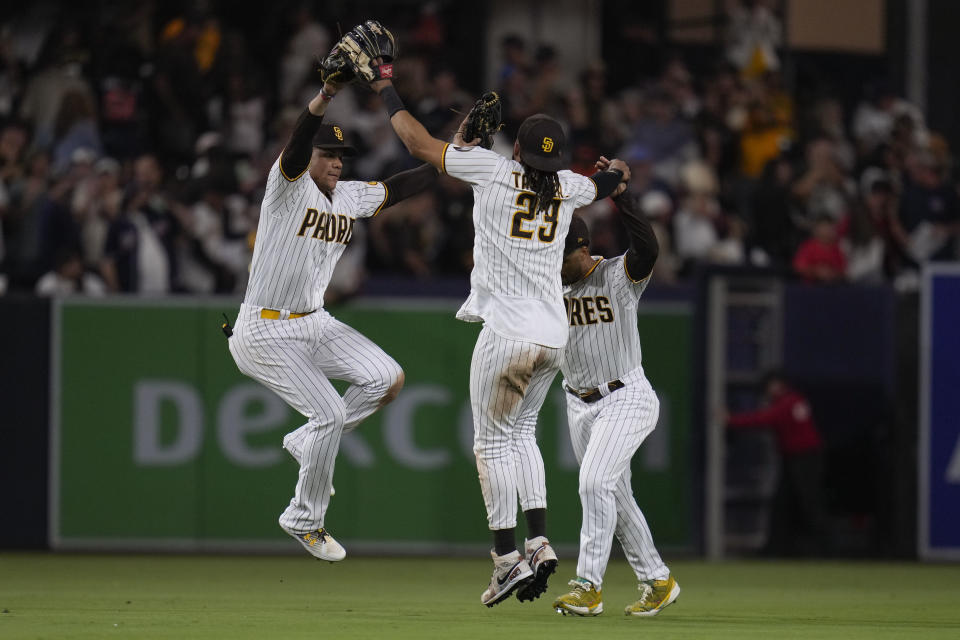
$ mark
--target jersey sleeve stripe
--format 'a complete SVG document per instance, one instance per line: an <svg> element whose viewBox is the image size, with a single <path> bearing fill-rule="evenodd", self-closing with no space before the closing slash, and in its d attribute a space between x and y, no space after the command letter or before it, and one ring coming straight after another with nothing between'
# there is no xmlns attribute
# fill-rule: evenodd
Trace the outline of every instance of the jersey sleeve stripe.
<svg viewBox="0 0 960 640"><path fill-rule="evenodd" d="M373 213L372 217L376 217L380 212L383 208L387 201L389 197L389 193L387 185L385 183L379 182L383 187L384 191L384 195L383 200Z"/></svg>
<svg viewBox="0 0 960 640"><path fill-rule="evenodd" d="M592 200L596 201L597 200L598 192L598 186L594 180L590 177L588 176L587 178L593 186L594 188L594 195L592 199Z"/></svg>
<svg viewBox="0 0 960 640"><path fill-rule="evenodd" d="M623 259L623 266L625 274L630 281L634 284L638 284L642 283L648 279L652 273L652 271L644 277L640 279L634 279L629 272L626 261L626 254L624 254Z"/></svg>
<svg viewBox="0 0 960 640"><path fill-rule="evenodd" d="M446 153L450 145L449 143L446 143L441 153L441 164L440 169L441 173L445 174L447 173L445 163L445 159Z"/></svg>
<svg viewBox="0 0 960 640"><path fill-rule="evenodd" d="M282 153L281 156L278 160L278 167L281 174L288 182L294 182L300 179L307 170L309 166L302 171L296 177L292 178L288 177L284 170L282 166Z"/></svg>

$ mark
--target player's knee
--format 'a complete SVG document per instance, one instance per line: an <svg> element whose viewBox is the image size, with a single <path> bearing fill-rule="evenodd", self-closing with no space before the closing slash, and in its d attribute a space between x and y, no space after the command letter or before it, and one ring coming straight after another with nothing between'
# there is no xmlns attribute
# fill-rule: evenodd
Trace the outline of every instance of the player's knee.
<svg viewBox="0 0 960 640"><path fill-rule="evenodd" d="M610 483L604 474L593 471L584 472L585 468L581 466L581 471L579 475L579 492L582 499L589 496L594 496L605 491L612 491L614 485Z"/></svg>
<svg viewBox="0 0 960 640"><path fill-rule="evenodd" d="M346 422L347 411L344 402L331 402L318 409L317 408L314 419L319 427L324 428L332 428L342 430Z"/></svg>
<svg viewBox="0 0 960 640"><path fill-rule="evenodd" d="M403 386L405 381L405 374L398 365L395 370L391 372L387 380L387 388L380 402L381 407L391 402L396 398Z"/></svg>

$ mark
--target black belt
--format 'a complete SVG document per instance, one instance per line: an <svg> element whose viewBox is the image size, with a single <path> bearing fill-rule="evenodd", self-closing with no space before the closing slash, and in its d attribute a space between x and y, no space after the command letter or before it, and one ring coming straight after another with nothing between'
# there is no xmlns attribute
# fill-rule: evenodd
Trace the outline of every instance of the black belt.
<svg viewBox="0 0 960 640"><path fill-rule="evenodd" d="M585 392L578 392L570 387L565 385L566 391L572 395L576 396L585 403L592 403L601 399L604 395L601 390L603 386L595 388ZM616 379L605 384L610 393L611 393L626 386L620 379Z"/></svg>

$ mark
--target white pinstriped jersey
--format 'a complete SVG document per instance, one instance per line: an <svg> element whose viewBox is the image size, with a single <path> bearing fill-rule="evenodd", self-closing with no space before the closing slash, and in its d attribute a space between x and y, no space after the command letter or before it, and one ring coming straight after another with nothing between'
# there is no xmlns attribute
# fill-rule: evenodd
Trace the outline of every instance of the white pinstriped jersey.
<svg viewBox="0 0 960 640"><path fill-rule="evenodd" d="M471 294L456 315L458 319L473 322L482 321L498 334L555 348L565 346L567 333L560 278L564 242L574 210L593 201L597 194L596 184L589 178L567 170L558 171L562 196L546 211L536 211L533 193L524 187L524 170L520 163L480 147L455 147L449 144L443 151L443 172L473 185L474 200L473 219L475 228L474 265L471 275Z"/></svg>
<svg viewBox="0 0 960 640"><path fill-rule="evenodd" d="M387 198L387 187L381 182L338 181L330 200L316 185L306 170L293 180L288 180L280 170L279 157L269 172L259 220L251 269L244 303L267 308L300 312L313 311L323 306L323 297L337 261L352 238L354 224L357 218L372 217L379 212Z"/></svg>
<svg viewBox="0 0 960 640"><path fill-rule="evenodd" d="M564 289L564 301L569 321L569 337L561 369L567 385L579 391L585 391L621 377L641 366L641 348L637 325L637 312L638 302L649 281L649 277L636 282L626 273L625 254L608 260L596 256L598 261L585 277Z"/></svg>

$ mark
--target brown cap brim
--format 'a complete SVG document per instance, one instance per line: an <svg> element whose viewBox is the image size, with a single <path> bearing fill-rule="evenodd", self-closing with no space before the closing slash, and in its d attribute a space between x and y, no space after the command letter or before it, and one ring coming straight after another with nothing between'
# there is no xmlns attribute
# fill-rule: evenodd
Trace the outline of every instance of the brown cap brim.
<svg viewBox="0 0 960 640"><path fill-rule="evenodd" d="M341 150L344 157L353 157L357 155L357 152L355 148L349 145L343 145L315 144L314 147L325 150Z"/></svg>

